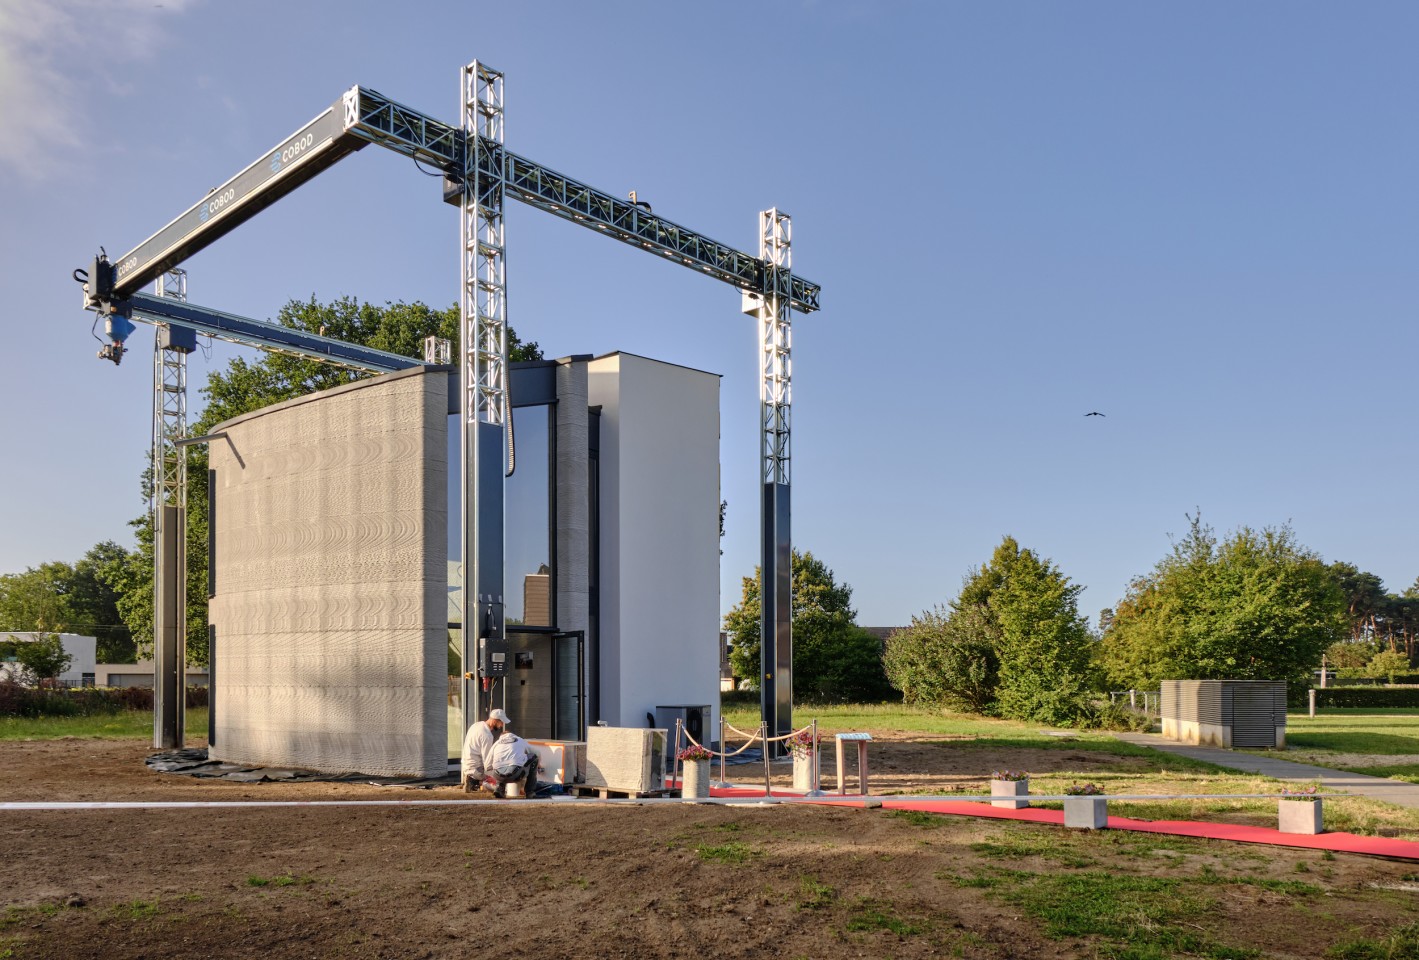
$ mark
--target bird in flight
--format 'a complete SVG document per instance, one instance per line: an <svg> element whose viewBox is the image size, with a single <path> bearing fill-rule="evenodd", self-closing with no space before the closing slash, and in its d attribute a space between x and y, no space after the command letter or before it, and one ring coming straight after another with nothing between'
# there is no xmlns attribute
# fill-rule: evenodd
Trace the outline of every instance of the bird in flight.
<svg viewBox="0 0 1419 960"><path fill-rule="evenodd" d="M1100 412L1094 411L1085 414L1084 416L1087 417L1098 416L1102 417L1107 416Z"/></svg>

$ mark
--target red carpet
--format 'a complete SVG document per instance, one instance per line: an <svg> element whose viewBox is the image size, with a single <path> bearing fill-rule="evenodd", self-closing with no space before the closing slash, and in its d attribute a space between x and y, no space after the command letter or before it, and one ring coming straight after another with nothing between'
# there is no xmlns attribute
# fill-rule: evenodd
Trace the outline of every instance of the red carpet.
<svg viewBox="0 0 1419 960"><path fill-rule="evenodd" d="M1107 823L1111 829L1362 854L1419 861L1419 842L1372 836L1360 836L1339 832L1328 832L1314 836L1282 833L1276 829L1230 824L1183 821L1152 821L1110 816ZM891 810L912 810L944 815L954 815L1063 825L1063 811L1029 808L1017 810L995 808L986 803L935 799L913 799L909 797L873 797L871 801ZM810 804L863 807L865 798L832 796L801 800ZM762 789L737 787L711 790L714 797L763 797ZM774 791L773 797L790 798L800 795L790 791Z"/></svg>

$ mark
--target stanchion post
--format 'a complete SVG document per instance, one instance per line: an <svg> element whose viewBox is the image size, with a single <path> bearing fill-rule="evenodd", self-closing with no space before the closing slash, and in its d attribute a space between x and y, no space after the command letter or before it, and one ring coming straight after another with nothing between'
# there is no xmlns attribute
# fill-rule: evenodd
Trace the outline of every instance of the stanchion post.
<svg viewBox="0 0 1419 960"><path fill-rule="evenodd" d="M817 796L822 795L820 779L821 775L821 746L816 717L812 721L813 731L813 756L812 795Z"/></svg>
<svg viewBox="0 0 1419 960"><path fill-rule="evenodd" d="M1317 694L1315 688L1310 688L1308 692L1309 696L1309 717L1314 719L1316 715L1316 708Z"/></svg>
<svg viewBox="0 0 1419 960"><path fill-rule="evenodd" d="M720 732L720 781L721 786L727 783L726 776L727 746L725 721L721 713L719 722Z"/></svg>
<svg viewBox="0 0 1419 960"><path fill-rule="evenodd" d="M762 753L765 782L765 796L771 796L770 744L768 737L768 725L766 721L761 721L760 728L760 738L763 746Z"/></svg>
<svg viewBox="0 0 1419 960"><path fill-rule="evenodd" d="M674 759L672 769L672 778L671 789L673 789L679 784L680 768L681 762L679 756L681 748L682 724L682 718L677 717L676 722L674 746Z"/></svg>

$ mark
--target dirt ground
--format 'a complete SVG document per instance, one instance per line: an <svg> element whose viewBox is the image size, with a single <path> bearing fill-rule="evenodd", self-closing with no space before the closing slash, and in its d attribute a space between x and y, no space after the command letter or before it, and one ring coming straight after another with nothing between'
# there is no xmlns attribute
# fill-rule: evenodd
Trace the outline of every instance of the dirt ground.
<svg viewBox="0 0 1419 960"><path fill-rule="evenodd" d="M1338 943L1384 937L1419 918L1419 864L1117 832L1085 835L1045 826L836 807L507 802L475 807L337 807L122 811L4 812L0 838L0 958L493 957L981 957L1321 957ZM461 798L453 788L425 791L346 784L235 784L152 773L142 764L146 746L133 741L68 740L0 743L0 800L273 800ZM905 736L873 745L873 788L978 790L984 783L983 759ZM1012 753L1012 763L1035 771L1088 769L1100 757L1041 750L1036 758ZM762 768L731 769L741 783Z"/></svg>

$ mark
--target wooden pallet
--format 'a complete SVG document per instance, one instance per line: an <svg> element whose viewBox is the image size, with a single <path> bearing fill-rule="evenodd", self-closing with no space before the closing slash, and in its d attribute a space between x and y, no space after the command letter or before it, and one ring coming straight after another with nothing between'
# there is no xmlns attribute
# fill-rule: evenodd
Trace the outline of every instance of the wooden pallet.
<svg viewBox="0 0 1419 960"><path fill-rule="evenodd" d="M679 789L666 789L641 792L631 791L621 791L582 784L573 784L568 788L578 797L595 797L601 799L633 799L679 797L681 793Z"/></svg>

